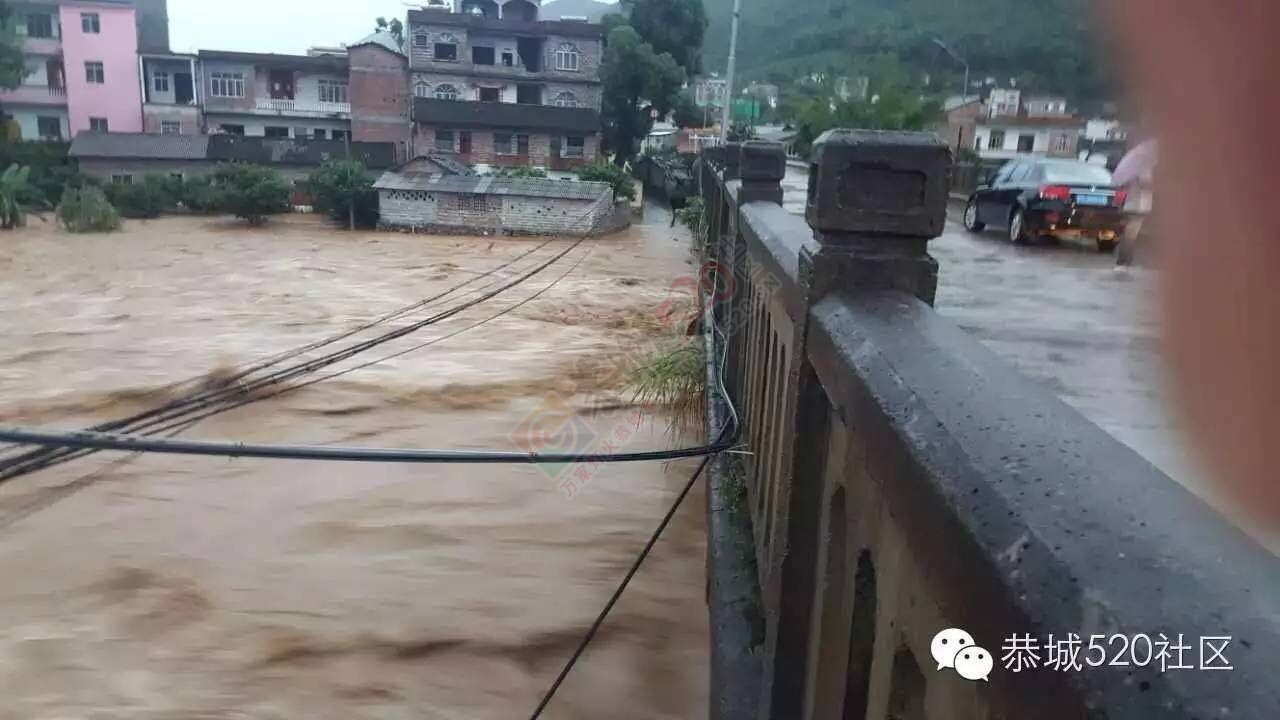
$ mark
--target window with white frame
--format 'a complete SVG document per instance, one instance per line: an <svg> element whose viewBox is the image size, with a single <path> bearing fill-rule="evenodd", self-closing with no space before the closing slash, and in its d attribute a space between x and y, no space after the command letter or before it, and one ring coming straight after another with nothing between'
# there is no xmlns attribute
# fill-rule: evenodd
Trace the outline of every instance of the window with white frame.
<svg viewBox="0 0 1280 720"><path fill-rule="evenodd" d="M85 68L86 82L93 84L105 84L105 71L103 62L93 61L86 61L84 64Z"/></svg>
<svg viewBox="0 0 1280 720"><path fill-rule="evenodd" d="M584 157L585 149L585 136L566 136L565 143L562 154L563 157L570 158L579 158Z"/></svg>
<svg viewBox="0 0 1280 720"><path fill-rule="evenodd" d="M101 117L89 117L90 132L100 132L104 133L109 132L109 122L107 118Z"/></svg>
<svg viewBox="0 0 1280 720"><path fill-rule="evenodd" d="M457 100L459 92L455 86L447 84L436 85L433 94L436 99L451 100Z"/></svg>
<svg viewBox="0 0 1280 720"><path fill-rule="evenodd" d="M559 107L578 107L578 102L573 92L562 92L555 97L554 104Z"/></svg>
<svg viewBox="0 0 1280 720"><path fill-rule="evenodd" d="M161 121L161 135L177 135L181 134L181 123L178 121Z"/></svg>
<svg viewBox="0 0 1280 720"><path fill-rule="evenodd" d="M214 97L237 98L245 97L245 82L243 73L221 72L211 72L210 77L210 95Z"/></svg>
<svg viewBox="0 0 1280 720"><path fill-rule="evenodd" d="M133 185L133 174L113 174L111 177L111 183L117 185Z"/></svg>
<svg viewBox="0 0 1280 720"><path fill-rule="evenodd" d="M153 91L168 93L171 87L170 82L170 74L166 71L156 71L153 76Z"/></svg>
<svg viewBox="0 0 1280 720"><path fill-rule="evenodd" d="M429 84L424 81L415 82L414 93L415 97L427 98L431 97L430 87Z"/></svg>
<svg viewBox="0 0 1280 720"><path fill-rule="evenodd" d="M1069 149L1069 137L1064 134L1055 135L1054 144L1054 151L1058 153L1066 153Z"/></svg>
<svg viewBox="0 0 1280 720"><path fill-rule="evenodd" d="M101 34L100 18L99 13L81 13L82 31L89 34Z"/></svg>
<svg viewBox="0 0 1280 720"><path fill-rule="evenodd" d="M575 72L579 70L579 63L580 53L576 46L570 43L563 43L557 49L555 53L555 66L557 70Z"/></svg>
<svg viewBox="0 0 1280 720"><path fill-rule="evenodd" d="M319 94L321 102L334 103L344 103L348 102L348 84L343 81L321 79L319 82Z"/></svg>

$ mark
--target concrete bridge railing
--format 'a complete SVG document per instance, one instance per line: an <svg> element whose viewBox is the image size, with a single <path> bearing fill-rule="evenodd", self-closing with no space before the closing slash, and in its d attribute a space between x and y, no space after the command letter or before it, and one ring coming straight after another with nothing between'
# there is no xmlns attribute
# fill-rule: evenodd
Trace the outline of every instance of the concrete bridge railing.
<svg viewBox="0 0 1280 720"><path fill-rule="evenodd" d="M776 143L733 144L704 152L696 172L708 213L710 252L733 279L733 294L713 311L728 340L726 384L744 424L744 451L719 458L710 473L708 570L713 643L712 718L772 719L1155 718L1278 718L1280 706L1280 566L1273 557L1157 469L932 311L939 269L925 246L943 230L950 158L946 146L923 134L831 131L818 140L813 153L804 220L779 206L786 158ZM934 635L946 627L966 630L994 664L987 681L971 681L935 662ZM1226 670L1212 668L1224 637ZM712 397L713 419L724 422L724 406ZM1006 656L1022 659L1020 673L1007 666Z"/></svg>

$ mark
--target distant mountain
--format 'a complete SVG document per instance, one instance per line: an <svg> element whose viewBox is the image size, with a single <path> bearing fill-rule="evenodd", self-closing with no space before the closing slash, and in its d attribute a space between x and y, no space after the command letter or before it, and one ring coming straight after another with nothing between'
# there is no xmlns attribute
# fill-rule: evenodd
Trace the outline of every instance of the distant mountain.
<svg viewBox="0 0 1280 720"><path fill-rule="evenodd" d="M964 69L938 48L935 39L944 43L969 62L973 81L992 78L1002 85L1017 77L1019 87L1035 92L1061 93L1078 102L1105 98L1111 93L1107 82L1114 73L1100 39L1104 32L1101 13L1093 14L1090 0L788 0L784 2L742 0L737 70L744 80L759 79L785 84L813 72L847 73L878 55L890 55L918 75L928 74L955 87ZM732 0L703 0L709 20L702 56L705 69L723 72L727 56Z"/></svg>
<svg viewBox="0 0 1280 720"><path fill-rule="evenodd" d="M544 4L539 12L539 18L546 20L554 20L567 17L576 18L585 17L589 22L599 23L605 14L619 12L619 7L616 3L602 2L595 0L554 0Z"/></svg>

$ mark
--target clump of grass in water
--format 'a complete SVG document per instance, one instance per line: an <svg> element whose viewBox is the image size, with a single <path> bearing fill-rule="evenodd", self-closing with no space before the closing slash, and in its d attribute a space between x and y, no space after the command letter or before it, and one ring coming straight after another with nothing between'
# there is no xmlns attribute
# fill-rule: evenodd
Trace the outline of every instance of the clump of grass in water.
<svg viewBox="0 0 1280 720"><path fill-rule="evenodd" d="M705 354L701 341L695 336L674 350L641 364L631 372L627 382L633 391L633 400L641 405L665 409L668 414L668 432L677 435L701 429L705 412Z"/></svg>

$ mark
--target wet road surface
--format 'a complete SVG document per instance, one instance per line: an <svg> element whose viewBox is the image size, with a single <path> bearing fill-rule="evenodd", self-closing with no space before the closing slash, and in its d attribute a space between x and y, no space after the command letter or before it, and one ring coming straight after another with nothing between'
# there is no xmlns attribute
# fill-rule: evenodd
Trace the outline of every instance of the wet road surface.
<svg viewBox="0 0 1280 720"><path fill-rule="evenodd" d="M1092 243L1065 241L1058 244L1012 245L998 229L976 234L967 232L959 223L961 209L953 202L944 234L929 244L929 252L938 260L940 271L936 308L1020 371L1044 384L1063 400L1181 484L1228 513L1227 503L1214 495L1202 471L1188 455L1187 444L1169 401L1168 380L1160 353L1155 270L1138 268L1126 274L1116 274L1112 254L1098 252ZM790 164L784 184L784 205L790 212L803 213L807 174L802 168ZM1258 537L1275 552L1280 550L1280 536Z"/></svg>
<svg viewBox="0 0 1280 720"><path fill-rule="evenodd" d="M608 465L571 500L538 467L348 464L100 454L8 482L0 490L0 718L508 718L530 712L696 462ZM193 376L219 376L229 368L354 326L509 260L541 240L334 232L313 219L292 216L255 230L221 219L179 218L127 223L125 233L75 237L38 225L4 236L0 250L0 419L70 428L126 414L173 397L174 384ZM554 390L601 435L630 422L634 408L615 382L583 367L606 367L630 346L662 334L652 315L673 278L690 270L687 241L651 208L651 224L600 240L573 273L528 306L428 349L206 420L183 437L298 443L515 450L508 434ZM630 717L687 718L705 714L707 648L701 489L696 490L548 711L548 718ZM382 356L481 319L549 284L563 263L503 296L432 328L370 352ZM662 420L646 423L625 449L656 449L675 444Z"/></svg>

